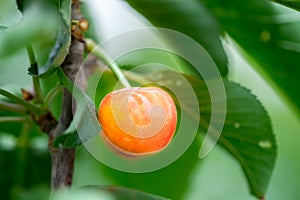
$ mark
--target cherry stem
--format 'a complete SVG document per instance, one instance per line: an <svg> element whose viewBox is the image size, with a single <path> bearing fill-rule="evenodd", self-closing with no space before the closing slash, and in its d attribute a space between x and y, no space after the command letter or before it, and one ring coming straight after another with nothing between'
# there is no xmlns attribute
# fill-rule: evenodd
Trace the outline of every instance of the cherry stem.
<svg viewBox="0 0 300 200"><path fill-rule="evenodd" d="M108 65L108 66L113 72L116 76L122 85L126 88L130 88L131 86L130 84L123 73L120 68L108 54L99 46L91 39L87 39L89 38L85 39L86 47L87 51L91 52L93 54L103 61L104 63Z"/></svg>

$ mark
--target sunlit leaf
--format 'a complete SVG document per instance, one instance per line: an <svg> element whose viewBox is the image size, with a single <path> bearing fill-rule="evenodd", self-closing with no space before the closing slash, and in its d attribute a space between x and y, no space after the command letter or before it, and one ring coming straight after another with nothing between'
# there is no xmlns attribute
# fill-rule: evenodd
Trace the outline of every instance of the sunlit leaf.
<svg viewBox="0 0 300 200"><path fill-rule="evenodd" d="M17 1L11 0L7 1L1 1L0 4L0 27L9 27L14 25L20 21L22 16L22 14L18 9L16 2ZM1 33L1 29L0 31Z"/></svg>
<svg viewBox="0 0 300 200"><path fill-rule="evenodd" d="M300 87L298 87L298 81L300 73L299 56L300 58L300 13L294 10L263 0L250 0L246 2L238 1L222 1L214 0L212 1L206 1L208 6L218 19L223 28L237 43L243 50L246 56L254 68L263 75L272 79L275 84L275 89L279 88L279 92L284 94L297 108L300 112ZM269 83L272 84L271 80Z"/></svg>
<svg viewBox="0 0 300 200"><path fill-rule="evenodd" d="M272 1L282 4L286 6L294 9L300 11L300 1L298 0L272 0Z"/></svg>
<svg viewBox="0 0 300 200"><path fill-rule="evenodd" d="M47 41L52 39L52 33L55 29L56 31L57 21L55 18L55 13L47 1L30 1L24 7L22 20L14 26L9 27L5 29L0 32L0 57L3 57L15 52L25 47L35 41L41 41L45 40Z"/></svg>
<svg viewBox="0 0 300 200"><path fill-rule="evenodd" d="M205 47L207 51L211 56L218 67L221 74L225 76L227 73L227 59L219 38L219 28L217 23L211 15L201 3L196 1L178 1L156 0L148 0L144 1L134 0L127 0L130 4L132 6L143 15L151 22L156 26L161 27L167 28L178 31L187 35L191 37ZM176 48L178 44L173 43L174 47Z"/></svg>

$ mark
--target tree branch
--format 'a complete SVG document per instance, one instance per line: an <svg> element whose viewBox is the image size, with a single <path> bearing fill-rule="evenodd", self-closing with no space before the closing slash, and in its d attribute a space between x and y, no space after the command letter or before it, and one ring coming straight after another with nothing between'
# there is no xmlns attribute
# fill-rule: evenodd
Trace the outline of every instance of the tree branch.
<svg viewBox="0 0 300 200"><path fill-rule="evenodd" d="M52 162L51 181L51 186L52 190L64 187L70 187L72 183L73 174L74 168L75 152L75 148L66 149L64 148L53 148L52 145L53 141L67 129L73 119L72 103L74 103L73 98L71 93L65 89L63 91L62 109L60 117L58 124L55 129L50 132L49 137L49 148L51 155ZM79 68L83 60L84 44L82 38L78 38L72 31L72 40L70 48L69 53L62 65L62 68L68 78L74 82L76 77L79 72ZM83 17L80 13L80 5L79 1L72 1L72 20L76 19L80 19ZM78 87L83 88L85 85L85 80L77 81Z"/></svg>

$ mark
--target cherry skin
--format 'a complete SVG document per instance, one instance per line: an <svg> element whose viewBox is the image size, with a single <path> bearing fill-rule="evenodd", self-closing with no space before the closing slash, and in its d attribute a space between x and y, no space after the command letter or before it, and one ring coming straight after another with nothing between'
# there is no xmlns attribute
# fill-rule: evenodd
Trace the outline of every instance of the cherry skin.
<svg viewBox="0 0 300 200"><path fill-rule="evenodd" d="M160 151L168 145L174 135L177 121L177 113L175 103L169 94L165 91L157 87L133 87L113 91L104 97L98 110L98 119L102 127L102 131L103 135L111 146L125 154L143 154L152 153Z"/></svg>

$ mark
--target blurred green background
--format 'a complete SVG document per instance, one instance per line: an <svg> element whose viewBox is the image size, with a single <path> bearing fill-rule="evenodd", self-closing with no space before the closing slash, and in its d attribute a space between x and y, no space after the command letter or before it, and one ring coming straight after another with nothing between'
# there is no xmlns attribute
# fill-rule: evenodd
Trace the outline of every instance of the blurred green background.
<svg viewBox="0 0 300 200"><path fill-rule="evenodd" d="M119 172L105 166L95 159L82 147L78 148L76 160L74 179L73 183L74 187L86 185L116 185L143 190L143 191L175 199L195 200L200 199L218 200L222 199L243 200L255 199L249 192L246 179L238 163L227 153L219 147L215 147L213 151L203 160L195 160L192 167L184 162L197 158L197 140L183 157L171 165L159 171L143 174L131 174ZM294 111L284 97L279 97L264 79L262 79L250 66L257 64L242 57L243 53L232 41L223 44L229 60L229 79L239 83L252 91L262 103L270 114L278 144L278 158L265 199L276 200L288 199L293 200L300 199L300 184L298 180L300 176L300 134L300 121L299 114ZM36 127L29 127L30 133L21 130L28 128L16 123L1 123L0 128L0 185L1 199L8 199L12 197L16 199L42 199L48 197L50 176L50 158L47 148L47 136L42 134ZM97 38L104 40L119 33L135 28L147 26L145 22L136 16L121 1L101 1L101 6L97 6L97 0L84 2L90 10L90 15L94 20L94 30L98 33ZM30 88L31 79L27 72L29 64L25 50L20 50L0 60L1 71L0 76L0 87L5 88L20 94L19 87ZM1 116L8 112L0 111Z"/></svg>

